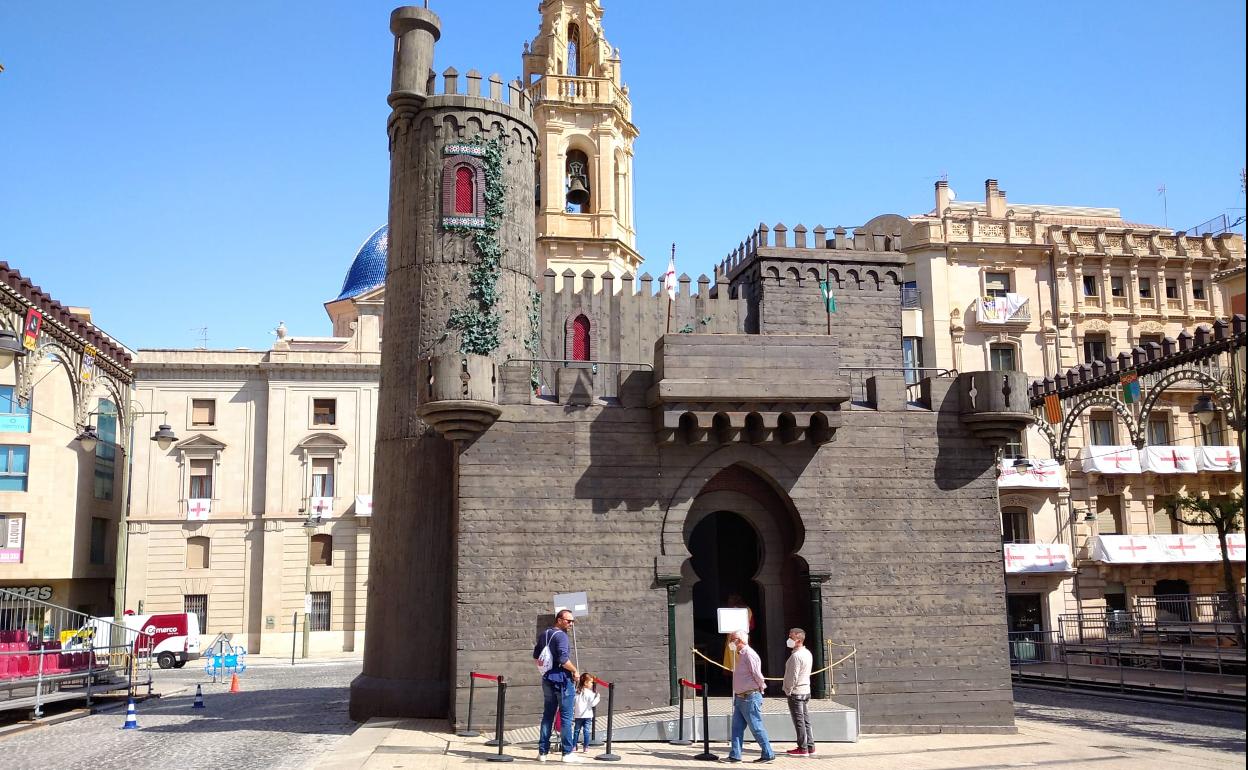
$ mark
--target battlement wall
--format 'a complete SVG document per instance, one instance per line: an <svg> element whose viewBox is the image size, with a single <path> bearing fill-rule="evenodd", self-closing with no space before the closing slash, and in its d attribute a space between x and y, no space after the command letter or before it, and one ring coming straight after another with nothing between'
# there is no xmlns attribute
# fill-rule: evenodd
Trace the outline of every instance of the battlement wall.
<svg viewBox="0 0 1248 770"><path fill-rule="evenodd" d="M721 277L714 280L702 274L695 282L687 275L680 275L675 299L670 301L661 283L647 273L635 281L632 275L603 274L601 290L593 291L592 272L585 271L582 291L573 291L575 273L569 268L559 276L550 268L542 275L541 304L542 359L573 359L574 324L578 316L584 315L590 326L588 358L592 361L629 362L625 365L599 365L594 372L594 396L599 397L616 397L619 372L653 365L655 342L666 333L713 334L735 334L743 332L747 306L745 300L732 298L727 279ZM553 387L556 364L544 364L541 368L543 385ZM556 290L556 277L562 277L562 290Z"/></svg>

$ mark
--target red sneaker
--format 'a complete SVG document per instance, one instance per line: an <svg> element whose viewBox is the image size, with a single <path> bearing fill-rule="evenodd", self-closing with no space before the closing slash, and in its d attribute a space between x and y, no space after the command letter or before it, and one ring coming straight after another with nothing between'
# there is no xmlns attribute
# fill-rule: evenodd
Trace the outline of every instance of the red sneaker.
<svg viewBox="0 0 1248 770"><path fill-rule="evenodd" d="M815 755L816 752L814 746L809 747L805 752L807 756L811 756Z"/></svg>
<svg viewBox="0 0 1248 770"><path fill-rule="evenodd" d="M798 747L787 751L786 754L790 756L806 756L809 752L804 748Z"/></svg>

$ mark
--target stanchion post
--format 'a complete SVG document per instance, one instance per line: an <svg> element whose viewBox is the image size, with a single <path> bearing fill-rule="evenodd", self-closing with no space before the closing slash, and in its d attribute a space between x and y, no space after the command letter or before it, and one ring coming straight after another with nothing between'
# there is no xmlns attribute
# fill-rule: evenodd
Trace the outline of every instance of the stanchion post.
<svg viewBox="0 0 1248 770"><path fill-rule="evenodd" d="M620 756L612 753L613 733L613 717L614 683L607 683L608 693L607 732L605 749L605 753L599 755L595 757L596 760L605 761L620 761Z"/></svg>
<svg viewBox="0 0 1248 770"><path fill-rule="evenodd" d="M707 695L709 688L707 680L709 677L705 676L701 686L702 699L703 745L703 752L695 756L694 759L704 761L718 761L718 756L710 752L709 729L709 711Z"/></svg>
<svg viewBox="0 0 1248 770"><path fill-rule="evenodd" d="M472 730L472 721L475 690L476 672L470 672L470 688L469 699L465 729L457 734L460 737L470 738L479 736L479 732Z"/></svg>
<svg viewBox="0 0 1248 770"><path fill-rule="evenodd" d="M298 635L298 612L294 612L292 619L292 642L291 665L295 665L295 659L296 643ZM215 681L215 673L214 675L214 683Z"/></svg>
<svg viewBox="0 0 1248 770"><path fill-rule="evenodd" d="M506 683L505 678L502 674L498 678L496 715L496 743L498 750L497 754L489 755L486 759L491 762L509 762L514 761L514 757L504 754L503 749L504 743L503 736L505 717Z"/></svg>
<svg viewBox="0 0 1248 770"><path fill-rule="evenodd" d="M683 679L679 679L679 685L678 708L678 733L677 738L669 741L669 744L683 746L689 745L693 742L685 738L685 688L688 683Z"/></svg>

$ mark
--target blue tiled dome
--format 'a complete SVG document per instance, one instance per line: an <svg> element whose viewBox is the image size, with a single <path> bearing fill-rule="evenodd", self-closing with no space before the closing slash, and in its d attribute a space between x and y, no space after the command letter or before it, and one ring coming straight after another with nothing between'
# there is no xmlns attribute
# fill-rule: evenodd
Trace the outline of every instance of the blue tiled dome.
<svg viewBox="0 0 1248 770"><path fill-rule="evenodd" d="M345 278L340 294L335 301L355 297L384 284L387 264L388 244L388 226L384 225L372 234L360 248L354 258Z"/></svg>

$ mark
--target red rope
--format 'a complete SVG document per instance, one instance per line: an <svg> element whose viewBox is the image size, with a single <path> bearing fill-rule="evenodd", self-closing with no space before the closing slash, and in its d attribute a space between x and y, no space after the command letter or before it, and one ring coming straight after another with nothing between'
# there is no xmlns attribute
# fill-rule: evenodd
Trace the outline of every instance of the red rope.
<svg viewBox="0 0 1248 770"><path fill-rule="evenodd" d="M501 675L495 675L475 672L471 672L470 675L473 678L488 680L493 681L498 681Z"/></svg>
<svg viewBox="0 0 1248 770"><path fill-rule="evenodd" d="M692 689L697 692L699 692L703 689L703 685L700 685L682 678L679 681L681 685L688 687Z"/></svg>
<svg viewBox="0 0 1248 770"><path fill-rule="evenodd" d="M603 680L597 677L593 677L596 684L606 687L610 687L611 683Z"/></svg>

